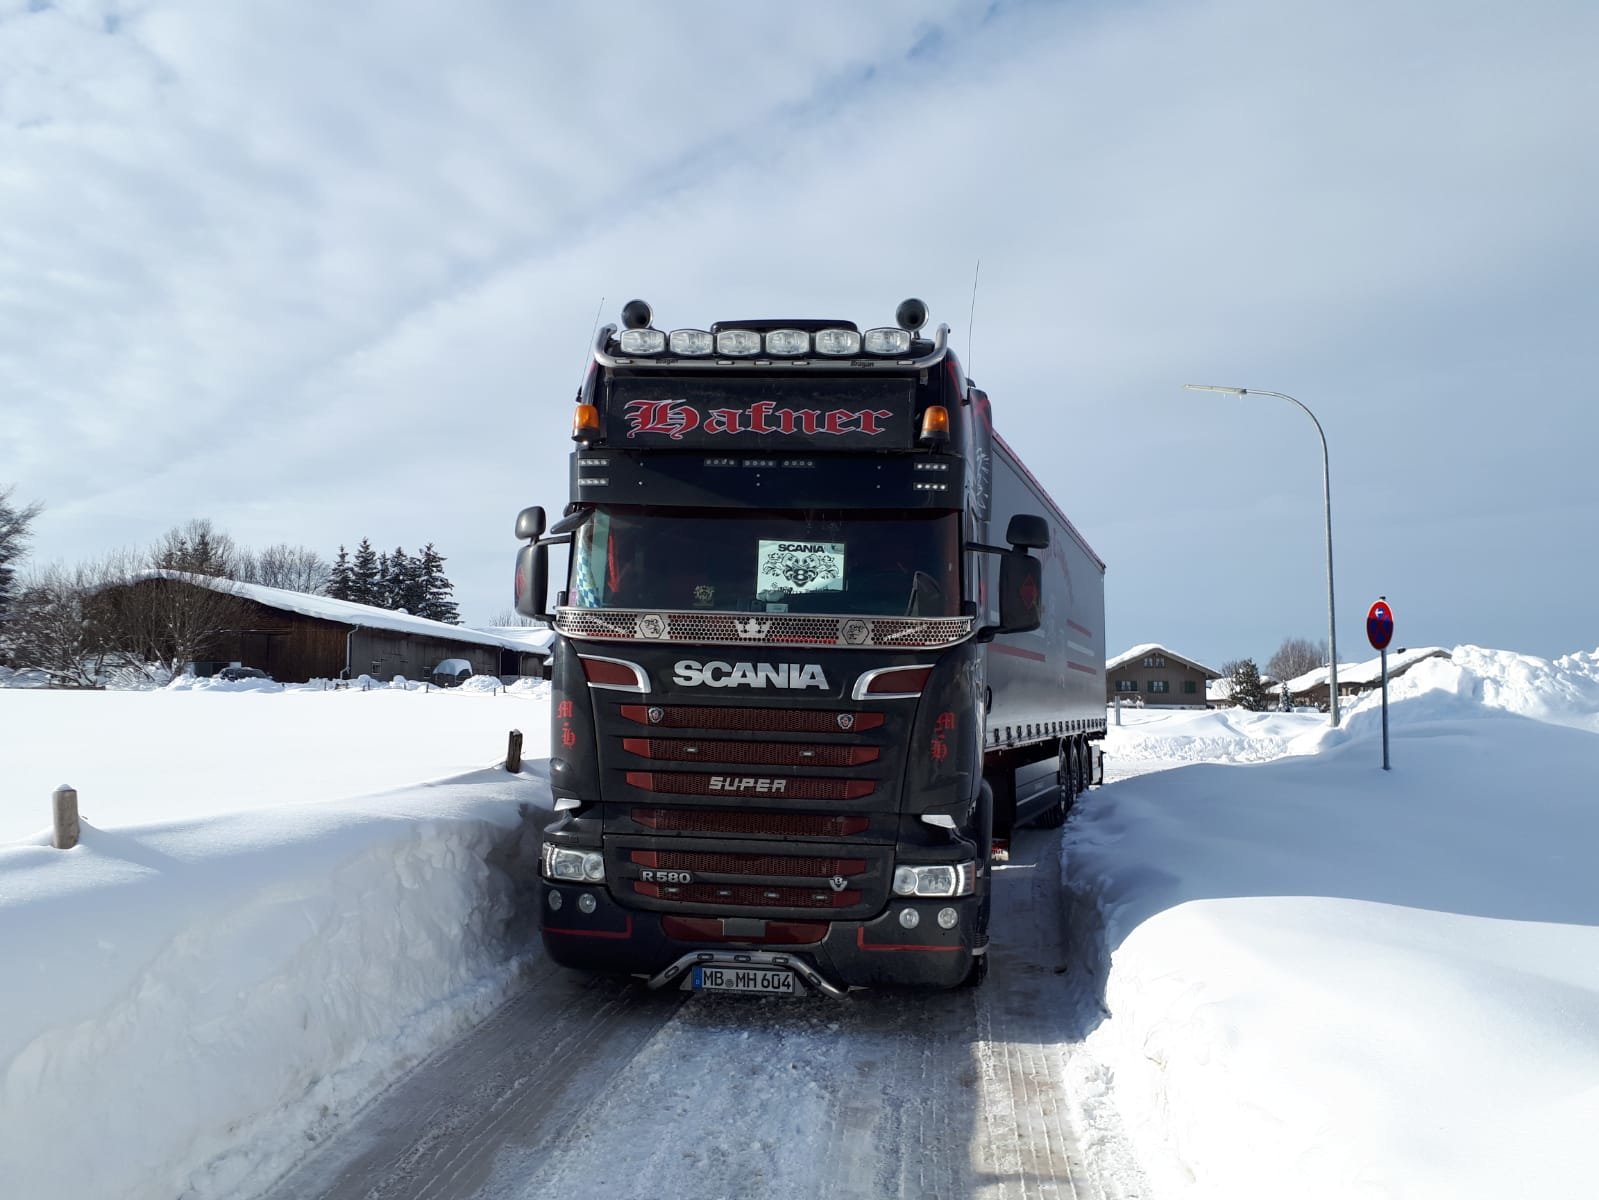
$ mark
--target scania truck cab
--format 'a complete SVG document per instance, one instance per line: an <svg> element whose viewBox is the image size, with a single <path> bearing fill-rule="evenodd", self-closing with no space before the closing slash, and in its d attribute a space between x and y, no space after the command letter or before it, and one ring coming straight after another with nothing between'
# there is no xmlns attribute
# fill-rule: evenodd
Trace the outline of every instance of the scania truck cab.
<svg viewBox="0 0 1599 1200"><path fill-rule="evenodd" d="M949 987L980 982L986 969L991 845L1026 815L1057 824L1091 772L1091 740L1104 736L1103 564L993 430L989 399L965 378L943 327L924 337L925 305L902 303L895 324L865 328L840 320L748 320L657 330L649 306L635 300L599 334L573 416L569 503L553 525L539 506L518 516L517 610L553 626L550 782L556 817L542 835L540 929L549 956L571 967L638 975L659 986L785 994L885 985ZM1045 760L1057 766L1053 789L1018 803L1016 768ZM548 604L550 546L568 546L566 577Z"/></svg>

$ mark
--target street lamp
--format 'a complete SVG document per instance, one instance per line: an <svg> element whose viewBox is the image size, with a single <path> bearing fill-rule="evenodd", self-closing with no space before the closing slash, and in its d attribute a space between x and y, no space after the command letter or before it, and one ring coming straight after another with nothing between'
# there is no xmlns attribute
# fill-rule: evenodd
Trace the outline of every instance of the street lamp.
<svg viewBox="0 0 1599 1200"><path fill-rule="evenodd" d="M1334 597L1333 554L1330 509L1330 489L1327 445L1325 435L1319 421L1307 406L1295 398L1284 393L1225 386L1186 384L1187 390L1215 392L1239 396L1254 394L1270 396L1290 401L1306 413L1314 424L1321 442L1323 465L1324 508L1326 532L1327 583L1329 618L1329 699L1331 724L1335 727L1339 724L1339 705L1337 672L1336 623Z"/></svg>

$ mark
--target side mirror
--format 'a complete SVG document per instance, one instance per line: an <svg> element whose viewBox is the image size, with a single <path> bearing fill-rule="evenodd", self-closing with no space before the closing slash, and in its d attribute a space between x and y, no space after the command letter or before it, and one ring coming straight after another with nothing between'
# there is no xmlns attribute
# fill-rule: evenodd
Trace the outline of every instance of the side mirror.
<svg viewBox="0 0 1599 1200"><path fill-rule="evenodd" d="M1050 541L1050 533L1048 525L1042 516L1031 514L1016 514L1011 517L1007 527L1006 541L1016 548L1043 549L1048 548Z"/></svg>
<svg viewBox="0 0 1599 1200"><path fill-rule="evenodd" d="M548 583L548 550L546 546L529 542L518 549L514 583L514 601L516 610L521 616L549 621L551 616L545 611ZM538 512L542 526L542 508ZM522 523L519 517L518 525L520 533Z"/></svg>
<svg viewBox="0 0 1599 1200"><path fill-rule="evenodd" d="M999 583L1000 633L1020 633L1036 630L1041 622L1042 578L1042 564L1036 557L1023 553L1013 553L1002 556Z"/></svg>
<svg viewBox="0 0 1599 1200"><path fill-rule="evenodd" d="M535 540L542 536L546 526L546 515L543 506L530 506L521 510L516 519L516 537L520 540Z"/></svg>

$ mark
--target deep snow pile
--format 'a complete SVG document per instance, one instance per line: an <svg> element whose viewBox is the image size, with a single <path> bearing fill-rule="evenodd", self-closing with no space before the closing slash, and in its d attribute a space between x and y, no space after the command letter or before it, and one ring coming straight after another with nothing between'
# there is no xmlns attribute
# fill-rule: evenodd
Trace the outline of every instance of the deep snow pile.
<svg viewBox="0 0 1599 1200"><path fill-rule="evenodd" d="M1574 655L1552 662L1465 646L1394 681L1390 715L1394 770L1382 772L1377 698L1360 701L1337 732L1319 726L1281 748L1295 756L1259 765L1192 765L1117 782L1086 798L1067 835L1067 875L1100 913L1110 957L1105 1020L1089 1045L1115 1072L1115 1096L1163 1195L1341 1197L1591 1196L1599 1192L1599 1171L1588 1148L1599 1121L1599 846L1599 750L1594 655ZM1258 753L1266 724L1198 712L1168 725L1178 739L1171 758L1235 738L1221 756L1241 762ZM1161 761L1148 726L1135 735L1149 761Z"/></svg>
<svg viewBox="0 0 1599 1200"><path fill-rule="evenodd" d="M287 685L260 680L235 681L179 679L166 688L136 692L0 688L0 845L37 834L50 824L52 790L65 782L78 790L84 819L103 829L303 802L315 803L468 773L504 759L508 730L521 728L528 760L547 756L549 685L527 680L502 690L495 680L473 680L459 689L426 688L420 683L326 690L317 685Z"/></svg>
<svg viewBox="0 0 1599 1200"><path fill-rule="evenodd" d="M397 690L318 694L236 685L188 693L0 693L9 741L0 784L7 805L21 792L35 828L42 811L33 774L56 750L72 750L78 777L99 781L87 791L82 844L69 852L50 849L45 833L0 846L0 1192L7 1196L120 1197L137 1200L253 1194L381 1085L494 1005L514 974L516 941L506 939L514 885L531 867L525 805L548 805L542 762L515 776L487 766L509 723L526 729L530 755L543 754L547 692L521 698ZM332 786L439 774L462 760L480 768L452 779L354 799L329 798ZM97 827L102 811L121 828Z"/></svg>
<svg viewBox="0 0 1599 1200"><path fill-rule="evenodd" d="M1109 779L1193 763L1246 763L1270 761L1292 752L1314 752L1314 747L1300 743L1303 737L1327 726L1328 717L1312 712L1250 712L1232 707L1212 710L1152 707L1124 707L1119 715L1112 711L1104 746Z"/></svg>

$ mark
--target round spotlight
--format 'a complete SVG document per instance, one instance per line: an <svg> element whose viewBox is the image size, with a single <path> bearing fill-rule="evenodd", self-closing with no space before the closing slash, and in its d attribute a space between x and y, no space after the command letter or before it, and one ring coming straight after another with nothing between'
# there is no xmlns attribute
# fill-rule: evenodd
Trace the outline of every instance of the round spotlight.
<svg viewBox="0 0 1599 1200"><path fill-rule="evenodd" d="M899 914L899 923L907 930L916 928L919 923L919 913L914 908L904 908Z"/></svg>
<svg viewBox="0 0 1599 1200"><path fill-rule="evenodd" d="M958 921L958 911L952 907L944 907L937 913L937 922L942 929L947 930L954 928Z"/></svg>
<svg viewBox="0 0 1599 1200"><path fill-rule="evenodd" d="M547 901L549 908L553 911L557 911L562 907L563 901L563 897L561 893L552 889L547 895Z"/></svg>
<svg viewBox="0 0 1599 1200"><path fill-rule="evenodd" d="M896 322L901 329L914 333L924 326L928 318L928 309L926 303L914 297L901 302L896 311Z"/></svg>
<svg viewBox="0 0 1599 1200"><path fill-rule="evenodd" d="M578 907L585 914L592 914L595 910L597 906L597 902L594 896L589 893L583 893L578 900Z"/></svg>
<svg viewBox="0 0 1599 1200"><path fill-rule="evenodd" d="M622 321L625 328L630 329L642 329L650 326L653 314L650 305L641 299L634 299L626 303L622 310Z"/></svg>

